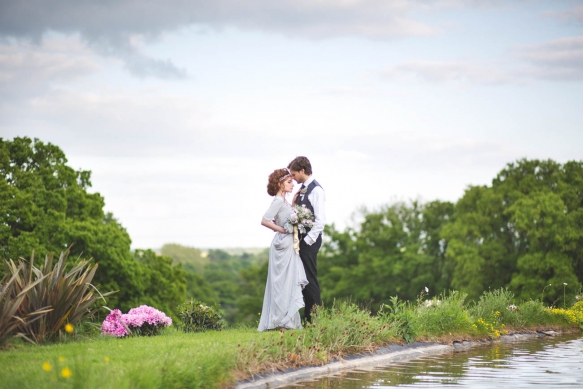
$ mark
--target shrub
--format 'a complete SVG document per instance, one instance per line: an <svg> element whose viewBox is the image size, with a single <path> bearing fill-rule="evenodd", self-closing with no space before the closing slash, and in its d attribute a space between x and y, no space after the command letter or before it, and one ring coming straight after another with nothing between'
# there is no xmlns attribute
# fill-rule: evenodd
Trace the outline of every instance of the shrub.
<svg viewBox="0 0 583 389"><path fill-rule="evenodd" d="M481 335L486 334L493 338L498 338L503 334L507 334L508 332L505 328L505 324L500 322L500 312L496 311L486 319L479 317L472 325L477 333Z"/></svg>
<svg viewBox="0 0 583 389"><path fill-rule="evenodd" d="M416 315L419 325L419 333L431 336L437 336L454 333L467 333L472 331L472 321L469 317L468 313L464 308L464 302L467 294L455 291L451 291L448 295L444 293L440 295L441 299L434 298L431 304L422 303L418 305Z"/></svg>
<svg viewBox="0 0 583 389"><path fill-rule="evenodd" d="M413 343L419 332L419 324L414 315L414 307L408 302L400 300L397 296L390 297L390 305L382 304L378 314L382 321L396 329L396 334L410 343Z"/></svg>
<svg viewBox="0 0 583 389"><path fill-rule="evenodd" d="M325 349L328 354L334 354L342 352L361 352L367 350L374 344L392 339L396 336L396 331L377 317L371 316L370 310L360 308L354 303L347 301L334 301L332 308L316 307L312 312L313 319L311 324L306 324L306 340L305 344L317 346Z"/></svg>
<svg viewBox="0 0 583 389"><path fill-rule="evenodd" d="M224 313L219 308L218 304L212 305L211 307L200 301L193 300L182 304L177 307L178 315L181 320L181 329L185 332L197 332L209 330L222 330L224 326Z"/></svg>
<svg viewBox="0 0 583 389"><path fill-rule="evenodd" d="M17 265L11 260L6 262L8 273L14 279L11 293L15 296L25 294L18 308L18 317L23 319L17 330L21 336L33 342L41 342L51 340L61 336L66 327L70 333L75 325L91 317L99 308L97 301L114 292L102 294L91 284L97 268L97 264L92 265L86 260L81 260L66 272L66 263L69 253L69 249L60 254L58 261L53 264L53 254L46 256L44 263L39 267L34 266L34 251L28 264L22 257ZM33 320L25 320L35 315L39 315Z"/></svg>
<svg viewBox="0 0 583 389"><path fill-rule="evenodd" d="M536 300L532 300L521 303L516 306L510 306L508 309L512 311L511 320L505 318L505 322L516 329L525 328L542 325L555 324L556 321L551 312L544 306L543 302ZM508 314L504 317L508 318Z"/></svg>
<svg viewBox="0 0 583 389"><path fill-rule="evenodd" d="M560 324L571 326L577 326L583 330L583 301L576 302L570 309L552 308L548 308L544 311L553 319Z"/></svg>
<svg viewBox="0 0 583 389"><path fill-rule="evenodd" d="M124 337L128 335L149 336L158 335L164 327L170 326L173 320L162 312L152 307L145 305L136 308L132 308L127 314L122 314L119 309L114 309L106 318L102 324L102 335L111 335L119 337Z"/></svg>
<svg viewBox="0 0 583 389"><path fill-rule="evenodd" d="M472 305L468 310L473 317L485 319L491 323L494 323L499 326L502 324L509 325L517 328L524 326L524 318L518 306L514 304L515 298L514 294L506 289L501 288L493 291L488 291L483 293L478 302Z"/></svg>
<svg viewBox="0 0 583 389"><path fill-rule="evenodd" d="M23 288L19 288L17 280L24 264L20 262L19 266L15 266L12 261L11 264L15 270L11 276L6 275L0 282L0 348L10 337L16 336L27 338L22 332L18 332L19 328L30 325L34 320L38 320L42 314L47 312L46 307L42 309L24 314L19 313L19 309L28 292L35 286L45 278L43 277L29 283Z"/></svg>
<svg viewBox="0 0 583 389"><path fill-rule="evenodd" d="M576 320L577 318L577 323L581 330L583 330L583 300L577 302L573 305L571 309L575 314Z"/></svg>

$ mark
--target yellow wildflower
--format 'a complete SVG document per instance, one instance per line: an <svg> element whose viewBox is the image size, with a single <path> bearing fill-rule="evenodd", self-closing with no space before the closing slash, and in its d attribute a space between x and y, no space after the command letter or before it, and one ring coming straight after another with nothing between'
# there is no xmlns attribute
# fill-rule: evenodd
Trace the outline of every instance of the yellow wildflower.
<svg viewBox="0 0 583 389"><path fill-rule="evenodd" d="M70 378L72 374L71 370L68 368L66 367L62 369L61 374L63 378Z"/></svg>
<svg viewBox="0 0 583 389"><path fill-rule="evenodd" d="M48 362L44 362L42 366L43 370L47 372L51 371L52 369L52 365Z"/></svg>
<svg viewBox="0 0 583 389"><path fill-rule="evenodd" d="M106 356L105 355L104 360L105 362L109 362L110 360L110 358Z"/></svg>
<svg viewBox="0 0 583 389"><path fill-rule="evenodd" d="M69 323L65 325L65 331L68 333L72 333L74 330L74 326Z"/></svg>

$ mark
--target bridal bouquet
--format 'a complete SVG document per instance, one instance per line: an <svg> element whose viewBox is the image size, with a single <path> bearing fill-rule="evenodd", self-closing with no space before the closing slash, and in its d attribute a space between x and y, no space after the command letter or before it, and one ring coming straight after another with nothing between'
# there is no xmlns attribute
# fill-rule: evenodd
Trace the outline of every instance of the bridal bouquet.
<svg viewBox="0 0 583 389"><path fill-rule="evenodd" d="M302 234L306 234L307 230L312 228L314 224L315 217L311 210L304 205L296 205L292 208L292 212L285 226L286 230L290 232L293 227L294 239L294 250L299 254L299 242L298 231Z"/></svg>

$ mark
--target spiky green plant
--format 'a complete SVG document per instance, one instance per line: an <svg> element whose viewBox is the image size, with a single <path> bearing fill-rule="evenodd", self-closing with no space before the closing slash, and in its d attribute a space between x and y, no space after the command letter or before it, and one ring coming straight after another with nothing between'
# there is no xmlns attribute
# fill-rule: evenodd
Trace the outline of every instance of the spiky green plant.
<svg viewBox="0 0 583 389"><path fill-rule="evenodd" d="M22 316L18 314L19 308L22 302L26 297L28 292L40 282L42 281L44 277L38 279L23 288L18 288L17 281L21 268L25 265L21 263L17 268L11 260L10 262L12 266L17 271L10 276L6 275L0 282L0 347L2 347L8 339L14 336L19 336L26 337L22 332L18 332L19 328L25 327L41 317L40 315L47 313L50 309L43 307L40 309L26 314Z"/></svg>
<svg viewBox="0 0 583 389"><path fill-rule="evenodd" d="M97 264L91 264L89 260L80 260L67 272L66 267L69 251L68 249L60 254L58 261L54 263L52 254L46 256L44 263L38 268L34 266L34 251L28 264L21 258L17 267L11 260L8 264L8 268L14 279L16 291L20 294L26 289L26 295L22 300L18 309L18 316L25 317L42 309L47 311L36 320L19 326L18 331L29 340L40 343L61 336L67 324L76 325L90 317L100 308L97 302L113 292L102 294L91 284L98 266Z"/></svg>

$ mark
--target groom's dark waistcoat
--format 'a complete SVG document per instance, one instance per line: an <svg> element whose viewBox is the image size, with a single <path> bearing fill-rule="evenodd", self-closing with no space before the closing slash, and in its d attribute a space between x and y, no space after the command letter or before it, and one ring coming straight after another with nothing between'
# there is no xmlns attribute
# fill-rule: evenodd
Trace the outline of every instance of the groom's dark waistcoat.
<svg viewBox="0 0 583 389"><path fill-rule="evenodd" d="M314 214L314 218L315 216L314 208L309 199L309 196L315 187L321 187L321 185L315 180L313 180L306 188L306 192L302 197L302 193L300 192L296 200L296 204L300 205L304 205ZM307 229L308 232L311 229Z"/></svg>

